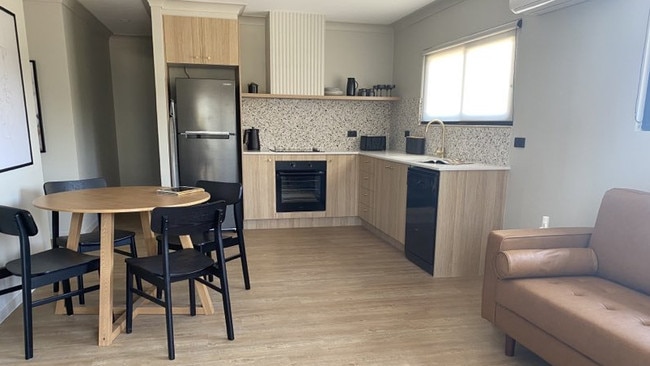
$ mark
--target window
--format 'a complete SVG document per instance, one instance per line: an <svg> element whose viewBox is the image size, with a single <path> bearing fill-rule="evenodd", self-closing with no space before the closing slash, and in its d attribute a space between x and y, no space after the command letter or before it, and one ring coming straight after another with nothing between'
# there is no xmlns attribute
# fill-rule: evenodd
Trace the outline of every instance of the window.
<svg viewBox="0 0 650 366"><path fill-rule="evenodd" d="M466 40L426 53L424 57L423 102L422 118L427 121L434 119L440 119L446 122L461 122L485 124L512 124L513 81L515 52L516 28L513 24L498 30L492 30L488 33L474 36Z"/></svg>
<svg viewBox="0 0 650 366"><path fill-rule="evenodd" d="M636 111L637 130L644 131L650 131L650 19L649 17L644 50L644 54L641 71Z"/></svg>

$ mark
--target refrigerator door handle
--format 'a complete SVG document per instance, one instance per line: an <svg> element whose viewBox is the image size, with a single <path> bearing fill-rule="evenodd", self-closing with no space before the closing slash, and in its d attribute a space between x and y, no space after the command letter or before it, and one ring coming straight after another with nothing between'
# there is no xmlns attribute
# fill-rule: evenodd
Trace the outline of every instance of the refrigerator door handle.
<svg viewBox="0 0 650 366"><path fill-rule="evenodd" d="M186 131L179 134L188 139L192 138L197 139L228 139L232 136L235 136L235 133L231 132L223 131Z"/></svg>

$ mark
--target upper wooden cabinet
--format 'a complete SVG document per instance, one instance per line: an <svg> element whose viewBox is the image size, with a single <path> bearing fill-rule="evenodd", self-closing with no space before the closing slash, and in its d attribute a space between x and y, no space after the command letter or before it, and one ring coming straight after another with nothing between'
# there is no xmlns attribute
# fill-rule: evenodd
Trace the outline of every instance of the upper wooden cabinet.
<svg viewBox="0 0 650 366"><path fill-rule="evenodd" d="M189 17L164 15L163 20L165 47L165 58L168 63L226 65L234 66L239 64L239 47L238 20L232 19Z"/></svg>

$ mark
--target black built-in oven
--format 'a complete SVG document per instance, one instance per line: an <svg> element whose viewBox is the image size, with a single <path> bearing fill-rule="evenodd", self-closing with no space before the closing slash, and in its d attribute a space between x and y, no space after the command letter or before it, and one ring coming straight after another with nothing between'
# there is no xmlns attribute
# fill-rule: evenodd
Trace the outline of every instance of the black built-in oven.
<svg viewBox="0 0 650 366"><path fill-rule="evenodd" d="M283 212L310 211L325 211L326 207L326 175L327 161L276 161L276 212Z"/></svg>

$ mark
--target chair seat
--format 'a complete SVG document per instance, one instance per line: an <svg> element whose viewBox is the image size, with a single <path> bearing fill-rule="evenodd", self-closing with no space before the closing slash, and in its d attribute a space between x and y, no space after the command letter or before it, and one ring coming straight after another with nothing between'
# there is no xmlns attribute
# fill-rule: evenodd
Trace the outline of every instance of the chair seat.
<svg viewBox="0 0 650 366"><path fill-rule="evenodd" d="M198 274L213 266L216 263L208 257L195 250L180 250L169 254L170 278L182 278ZM142 271L148 272L160 277L163 277L163 255L136 258L126 258L127 265L131 266L134 273L138 273Z"/></svg>
<svg viewBox="0 0 650 366"><path fill-rule="evenodd" d="M37 277L49 275L58 272L63 272L70 273L69 277L73 277L99 268L99 258L95 256L87 255L63 248L55 248L31 255L31 272L34 282L37 282ZM22 265L20 259L10 261L6 264L6 268L15 275L20 276L22 272Z"/></svg>
<svg viewBox="0 0 650 366"><path fill-rule="evenodd" d="M84 247L84 250L82 251L89 251L89 249L85 247L95 247L99 250L100 244L101 235L100 231L93 231L88 233L84 233L80 235L79 244L80 247ZM114 241L116 246L125 245L129 245L131 238L135 237L135 232L124 230L115 229L114 232ZM56 241L59 246L64 247L66 246L68 237L66 236L59 236Z"/></svg>

